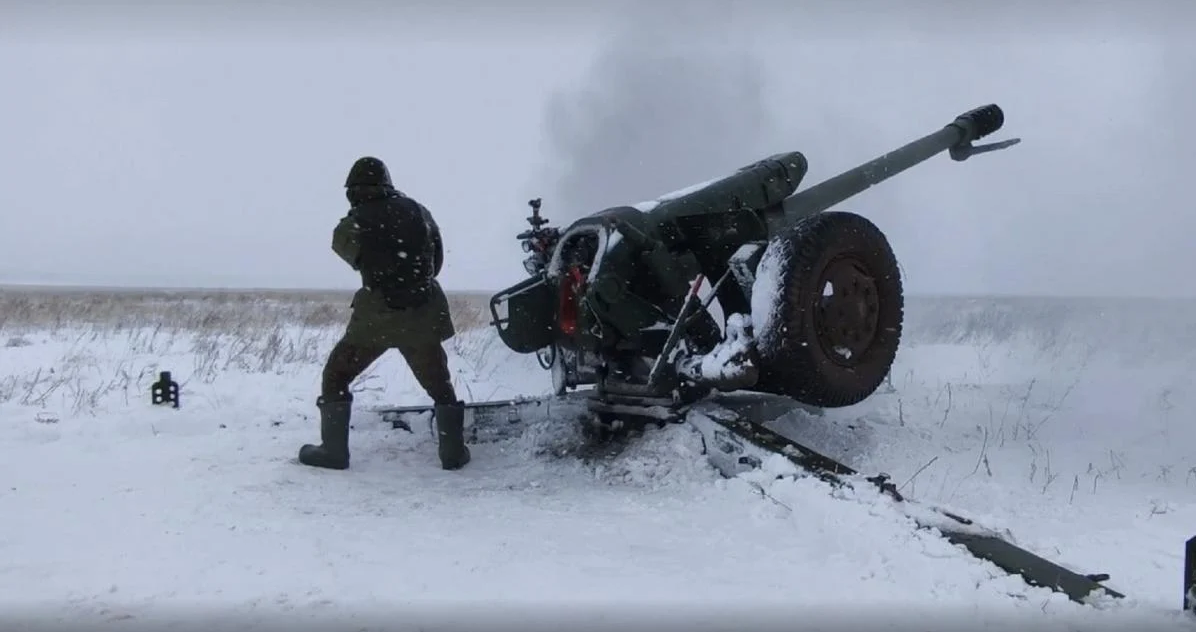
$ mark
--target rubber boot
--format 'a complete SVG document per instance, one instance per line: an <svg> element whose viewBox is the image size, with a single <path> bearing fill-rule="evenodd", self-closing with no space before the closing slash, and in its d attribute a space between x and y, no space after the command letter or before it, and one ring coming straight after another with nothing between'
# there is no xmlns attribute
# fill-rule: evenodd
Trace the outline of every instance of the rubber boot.
<svg viewBox="0 0 1196 632"><path fill-rule="evenodd" d="M321 445L305 444L299 449L298 461L305 465L330 469L344 470L349 467L350 457L348 447L349 426L352 401L325 401L322 396L317 402L321 417Z"/></svg>
<svg viewBox="0 0 1196 632"><path fill-rule="evenodd" d="M436 405L434 414L438 432L438 450L443 470L456 470L465 466L472 458L464 439L464 403L459 401L450 405Z"/></svg>

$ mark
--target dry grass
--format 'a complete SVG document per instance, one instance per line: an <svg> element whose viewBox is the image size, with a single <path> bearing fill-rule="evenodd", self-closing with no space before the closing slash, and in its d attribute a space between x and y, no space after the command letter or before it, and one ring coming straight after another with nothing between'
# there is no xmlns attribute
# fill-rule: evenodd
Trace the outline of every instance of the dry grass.
<svg viewBox="0 0 1196 632"><path fill-rule="evenodd" d="M56 288L31 287L0 289L0 332L12 337L32 332L86 329L106 333L116 333L140 329L152 329L167 333L185 333L270 332L282 326L319 329L343 327L350 314L351 291L313 290L171 290ZM449 293L449 300L454 322L460 332L486 326L488 319L487 295L476 293Z"/></svg>
<svg viewBox="0 0 1196 632"><path fill-rule="evenodd" d="M0 289L0 354L7 369L0 375L0 402L39 407L51 406L77 414L94 412L102 400L128 400L142 397L159 370L172 369L180 381L210 383L226 372L291 375L322 365L349 318L352 292L324 291L140 290L36 287ZM449 294L450 308L459 334L488 325L486 294Z"/></svg>

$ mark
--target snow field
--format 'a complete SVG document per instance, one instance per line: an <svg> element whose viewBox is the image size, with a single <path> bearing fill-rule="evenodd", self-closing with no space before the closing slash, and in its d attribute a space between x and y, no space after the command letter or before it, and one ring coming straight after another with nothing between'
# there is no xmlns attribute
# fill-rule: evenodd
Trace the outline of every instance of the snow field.
<svg viewBox="0 0 1196 632"><path fill-rule="evenodd" d="M110 317L62 317L57 326L7 321L0 329L0 436L13 450L0 466L0 600L6 606L122 625L215 610L264 625L284 614L305 618L418 609L443 617L446 602L462 617L493 604L563 615L562 607L621 605L633 620L666 603L686 613L751 609L756 615L882 621L901 627L920 613L935 612L937 621L1006 627L1012 622L1057 629L1191 629L1177 614L1182 544L1196 524L1188 472L1194 465L1187 366L1178 358L1128 367L1123 357L1015 341L940 344L914 327L888 390L857 407L779 421L780 425L867 472L886 471L914 498L946 504L990 527L1008 528L1020 544L1087 572L1108 572L1130 599L1096 611L1005 575L913 524L867 489L837 499L814 480L775 477L793 471L782 458L738 479L722 480L705 462L699 437L683 425L653 431L609 461L587 462L559 454L580 439L572 424L541 424L508 441L474 445L474 461L461 473L440 471L428 427L394 431L367 408L427 401L398 357L390 353L358 382L351 471L333 472L298 467L293 458L300 444L319 438L314 404L321 362L340 330L335 309L321 320L272 306L195 303L151 324L136 309L119 330ZM551 381L532 356L512 356L488 330L466 328L447 346L460 393L473 400L547 392ZM163 369L183 385L180 410L149 406L149 387ZM205 315L243 314L232 326L200 327Z"/></svg>

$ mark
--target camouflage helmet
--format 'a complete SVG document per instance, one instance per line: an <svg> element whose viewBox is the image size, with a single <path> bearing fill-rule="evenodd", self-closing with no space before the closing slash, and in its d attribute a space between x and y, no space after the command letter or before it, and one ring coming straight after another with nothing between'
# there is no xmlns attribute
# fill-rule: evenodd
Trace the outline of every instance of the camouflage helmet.
<svg viewBox="0 0 1196 632"><path fill-rule="evenodd" d="M352 166L345 183L346 188L358 186L379 186L392 187L393 185L389 172L385 164L379 158L366 156L358 159Z"/></svg>

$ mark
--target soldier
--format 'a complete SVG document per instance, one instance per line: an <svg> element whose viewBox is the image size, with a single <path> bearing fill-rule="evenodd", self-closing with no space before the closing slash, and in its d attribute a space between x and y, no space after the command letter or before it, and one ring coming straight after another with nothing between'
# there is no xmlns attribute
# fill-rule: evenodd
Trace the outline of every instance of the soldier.
<svg viewBox="0 0 1196 632"><path fill-rule="evenodd" d="M471 458L463 436L464 405L455 392L442 343L455 335L445 294L436 279L443 265L443 247L438 227L429 211L421 204L394 188L386 165L375 157L362 157L353 164L345 184L351 208L333 231L332 250L362 276L362 286L353 297L351 318L341 339L334 346L323 370L321 395L317 403L321 416L321 445L303 445L298 456L300 462L310 466L344 470L349 466L348 436L352 396L349 384L389 349L398 349L423 390L434 400L441 466L448 471L464 467Z"/></svg>

